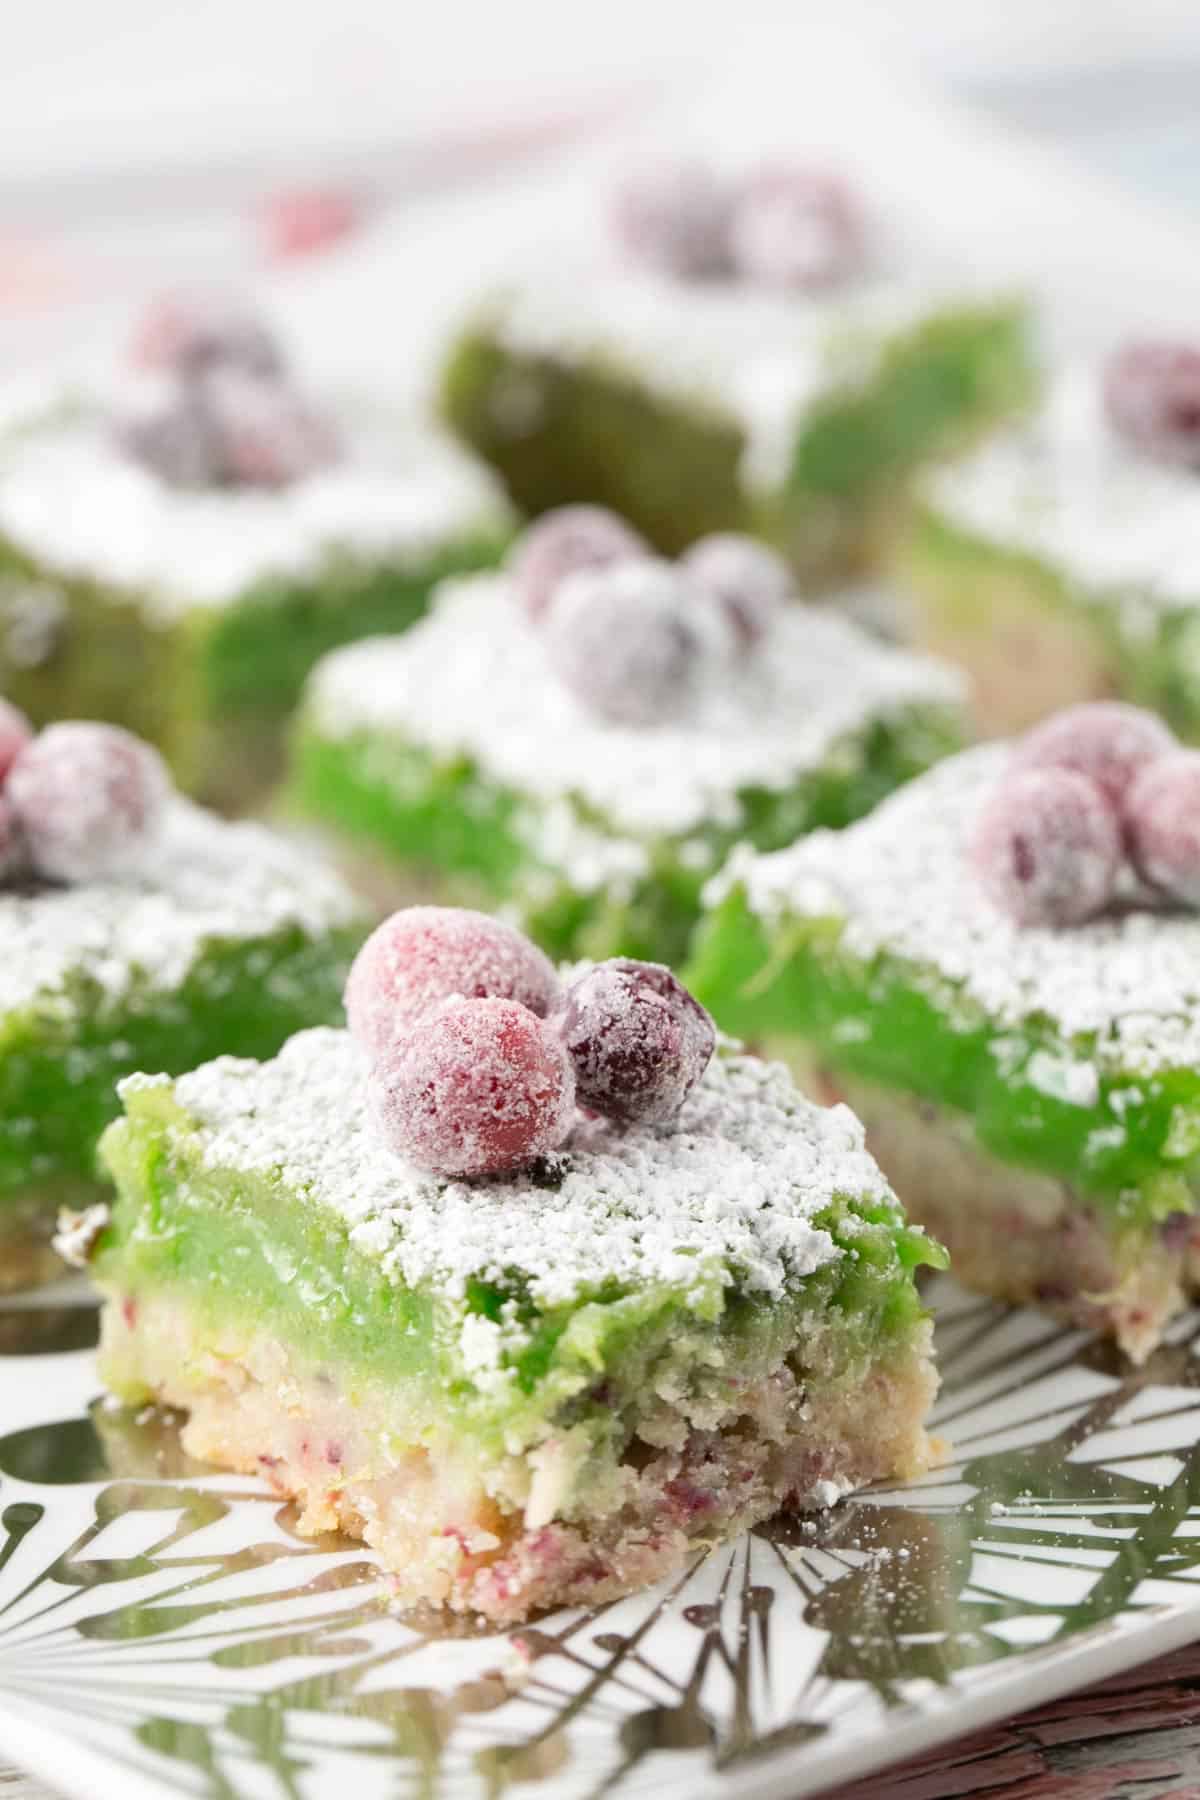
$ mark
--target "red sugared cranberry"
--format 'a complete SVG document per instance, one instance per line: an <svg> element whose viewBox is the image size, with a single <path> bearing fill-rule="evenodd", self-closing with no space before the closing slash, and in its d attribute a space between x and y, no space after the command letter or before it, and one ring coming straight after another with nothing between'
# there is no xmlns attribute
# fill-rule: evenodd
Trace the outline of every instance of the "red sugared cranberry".
<svg viewBox="0 0 1200 1800"><path fill-rule="evenodd" d="M753 171L734 201L730 229L731 254L737 273L753 281L777 288L820 289L843 282L860 271L865 261L864 227L857 203L849 189L829 172L800 165L773 165Z"/></svg>
<svg viewBox="0 0 1200 1800"><path fill-rule="evenodd" d="M259 376L278 376L284 368L283 351L271 331L246 303L235 296L219 292L164 294L149 308L137 332L132 349L132 359L141 367L194 377L219 366L231 366Z"/></svg>
<svg viewBox="0 0 1200 1800"><path fill-rule="evenodd" d="M1070 926L1097 915L1112 899L1121 858L1121 834L1116 813L1098 787L1082 775L1064 767L1012 770L997 786L979 816L971 850L977 876L993 903L1023 926Z"/></svg>
<svg viewBox="0 0 1200 1800"><path fill-rule="evenodd" d="M641 727L667 722L683 714L692 698L704 655L704 628L696 609L704 604L695 585L670 564L649 559L578 572L560 586L545 621L547 654L558 675L584 705L610 722Z"/></svg>
<svg viewBox="0 0 1200 1800"><path fill-rule="evenodd" d="M6 779L9 771L18 754L33 737L32 727L25 715L7 701L0 698L0 784Z"/></svg>
<svg viewBox="0 0 1200 1800"><path fill-rule="evenodd" d="M524 1006L505 998L447 1001L441 1010L421 1019L388 1051L371 1076L371 1105L387 1146L419 1167L450 1179L498 1174L524 1166L559 1147L572 1124L575 1080L567 1053L550 1027Z"/></svg>
<svg viewBox="0 0 1200 1800"><path fill-rule="evenodd" d="M1098 786L1114 808L1120 810L1131 785L1146 765L1174 748L1176 739L1163 721L1148 711L1120 702L1095 702L1073 706L1057 713L1030 731L1015 749L1013 767L1024 769L1066 768L1084 776Z"/></svg>
<svg viewBox="0 0 1200 1800"><path fill-rule="evenodd" d="M558 977L549 959L519 932L497 919L473 910L431 906L413 906L394 913L367 938L350 969L345 998L350 1033L371 1054L377 1057L418 1019L452 998L514 1000L540 1017L548 1014L558 995Z"/></svg>
<svg viewBox="0 0 1200 1800"><path fill-rule="evenodd" d="M573 1064L579 1103L621 1123L662 1121L674 1116L705 1071L715 1047L715 1029L709 1015L666 966L617 958L597 965L572 982L554 1019Z"/></svg>
<svg viewBox="0 0 1200 1800"><path fill-rule="evenodd" d="M286 191L270 197L262 209L262 230L268 254L282 260L324 251L353 233L360 223L361 207L356 197L346 190L333 188L306 188Z"/></svg>
<svg viewBox="0 0 1200 1800"><path fill-rule="evenodd" d="M278 381L256 377L234 369L218 369L203 383L203 402L213 422L219 452L220 480L227 485L274 488L286 486L318 471L337 458L337 439L331 423L300 395Z"/></svg>
<svg viewBox="0 0 1200 1800"><path fill-rule="evenodd" d="M1175 749L1144 769L1131 788L1126 801L1126 829L1131 857L1141 877L1173 900L1192 907L1200 906L1200 751Z"/></svg>
<svg viewBox="0 0 1200 1800"><path fill-rule="evenodd" d="M9 775L5 795L15 811L36 873L49 879L75 883L105 877L123 868L157 829L170 791L170 780L158 752L127 731L108 724L67 721L47 728L18 754Z"/></svg>
<svg viewBox="0 0 1200 1800"><path fill-rule="evenodd" d="M1200 466L1200 346L1167 342L1134 342L1124 345L1110 357L1103 377L1103 397L1109 421L1115 431L1143 453L1159 460L1194 468Z"/></svg>
<svg viewBox="0 0 1200 1800"><path fill-rule="evenodd" d="M613 221L617 239L632 259L660 273L683 279L707 279L727 272L729 261L729 198L725 185L705 163L687 158L657 159L627 173L614 196Z"/></svg>
<svg viewBox="0 0 1200 1800"><path fill-rule="evenodd" d="M592 505L570 505L551 510L526 528L516 543L509 563L517 597L530 617L538 620L545 614L556 591L567 576L583 569L604 567L616 562L649 556L648 546L636 531L610 510Z"/></svg>
<svg viewBox="0 0 1200 1800"><path fill-rule="evenodd" d="M722 533L705 537L692 546L681 559L681 566L720 603L734 631L738 648L744 652L756 647L767 637L776 615L795 587L788 567L776 553L750 537L736 533Z"/></svg>

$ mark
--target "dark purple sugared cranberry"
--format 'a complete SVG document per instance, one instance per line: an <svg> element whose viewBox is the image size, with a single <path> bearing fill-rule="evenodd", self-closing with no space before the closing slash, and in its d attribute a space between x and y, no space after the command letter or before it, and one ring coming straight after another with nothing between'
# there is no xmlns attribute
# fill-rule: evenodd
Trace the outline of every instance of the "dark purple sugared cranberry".
<svg viewBox="0 0 1200 1800"><path fill-rule="evenodd" d="M551 1028L528 1009L506 998L448 1001L440 1010L416 1021L379 1061L370 1079L370 1104L387 1147L422 1169L452 1179L498 1174L524 1167L558 1148L567 1136L574 1114L574 1078L568 1054Z"/></svg>
<svg viewBox="0 0 1200 1800"><path fill-rule="evenodd" d="M516 596L532 620L543 618L557 589L568 576L583 569L598 568L651 555L644 539L614 512L596 505L568 505L549 511L527 527L515 543L509 564Z"/></svg>
<svg viewBox="0 0 1200 1800"><path fill-rule="evenodd" d="M1124 345L1108 359L1103 378L1103 397L1108 419L1114 430L1140 451L1158 460L1193 468L1200 468L1200 346L1168 342L1136 341Z"/></svg>
<svg viewBox="0 0 1200 1800"><path fill-rule="evenodd" d="M150 746L118 726L89 722L64 722L48 727L19 753L9 773L5 794L17 817L34 872L47 879L68 882L102 879L122 869L156 831L170 792L170 780L160 755Z"/></svg>
<svg viewBox="0 0 1200 1800"><path fill-rule="evenodd" d="M717 599L732 627L738 649L744 653L758 647L769 634L777 614L795 587L788 566L778 554L754 539L739 533L719 533L700 539L681 557L681 566L707 592Z"/></svg>
<svg viewBox="0 0 1200 1800"><path fill-rule="evenodd" d="M729 197L727 187L710 167L698 159L663 157L628 171L614 193L613 226L619 243L632 260L659 273L679 279L704 280L727 273L729 265Z"/></svg>
<svg viewBox="0 0 1200 1800"><path fill-rule="evenodd" d="M352 964L344 998L350 1031L363 1048L376 1057L417 1020L451 998L513 1000L544 1017L556 1002L560 984L551 961L519 932L496 918L468 909L415 905L393 914L368 937Z"/></svg>
<svg viewBox="0 0 1200 1800"><path fill-rule="evenodd" d="M203 383L203 402L213 420L220 457L220 479L225 485L267 488L284 487L313 474L337 459L337 435L327 418L287 385L227 368L214 371Z"/></svg>
<svg viewBox="0 0 1200 1800"><path fill-rule="evenodd" d="M544 623L547 655L559 677L584 706L611 723L645 728L670 722L685 713L694 696L705 653L703 621L696 609L704 603L697 586L670 564L649 559L578 572L560 586Z"/></svg>
<svg viewBox="0 0 1200 1800"><path fill-rule="evenodd" d="M750 281L776 288L818 290L839 284L860 273L865 261L865 231L858 204L850 189L831 172L798 164L779 164L758 168L747 177L734 200L729 230L732 260L737 273Z"/></svg>
<svg viewBox="0 0 1200 1800"><path fill-rule="evenodd" d="M4 782L18 754L33 739L33 729L25 715L10 703L0 697L0 785Z"/></svg>
<svg viewBox="0 0 1200 1800"><path fill-rule="evenodd" d="M1200 907L1200 751L1176 748L1145 768L1132 786L1127 797L1125 817L1130 856L1139 874L1148 884L1176 902L1191 907Z"/></svg>
<svg viewBox="0 0 1200 1800"><path fill-rule="evenodd" d="M666 966L616 958L597 965L570 983L554 1021L573 1064L579 1103L620 1123L661 1122L674 1116L705 1071L715 1046L715 1029L709 1015Z"/></svg>
<svg viewBox="0 0 1200 1800"><path fill-rule="evenodd" d="M7 798L0 794L0 882L8 881L28 870L28 854L23 832L15 809Z"/></svg>
<svg viewBox="0 0 1200 1800"><path fill-rule="evenodd" d="M1063 710L1032 729L1015 749L1013 767L1023 769L1066 768L1084 776L1098 786L1115 809L1121 810L1130 787L1144 767L1174 748L1177 742L1168 726L1153 713L1122 702L1083 703Z"/></svg>
<svg viewBox="0 0 1200 1800"><path fill-rule="evenodd" d="M190 384L163 391L146 400L140 398L136 406L115 420L115 435L122 449L151 474L173 488L209 488L222 482L222 449L216 422L199 387Z"/></svg>
<svg viewBox="0 0 1200 1800"><path fill-rule="evenodd" d="M150 306L137 332L132 349L132 360L141 367L191 377L204 374L221 365L265 377L281 375L285 360L275 336L247 303L235 296L219 292L165 294Z"/></svg>
<svg viewBox="0 0 1200 1800"><path fill-rule="evenodd" d="M1117 815L1101 790L1084 776L1067 768L1012 769L997 785L980 813L970 851L978 879L994 904L1022 926L1067 926L1079 924L1101 912L1112 901L1122 854L1121 832Z"/></svg>

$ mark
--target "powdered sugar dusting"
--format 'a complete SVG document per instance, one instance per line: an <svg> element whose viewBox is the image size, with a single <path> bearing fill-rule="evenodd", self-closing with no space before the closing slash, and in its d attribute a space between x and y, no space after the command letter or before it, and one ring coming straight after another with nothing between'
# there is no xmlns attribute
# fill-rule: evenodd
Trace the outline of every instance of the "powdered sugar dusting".
<svg viewBox="0 0 1200 1800"><path fill-rule="evenodd" d="M82 1003L90 1015L97 1008L90 984L97 986L106 1001L115 1002L147 982L166 992L178 987L213 942L255 940L294 925L316 938L354 921L357 905L341 881L314 857L256 824L229 824L179 798L170 802L159 835L120 876L32 893L0 891L0 939L6 951L0 966L0 1013L34 1004L66 1014ZM73 998L82 983L84 1001Z"/></svg>
<svg viewBox="0 0 1200 1800"><path fill-rule="evenodd" d="M927 490L931 504L951 522L1009 548L1027 551L1047 562L1067 579L1121 598L1120 589L1137 590L1128 600L1164 607L1193 607L1200 595L1200 513L1195 472L1155 461L1121 441L1104 416L1100 370L1082 363L1066 370L1052 387L1040 412L1026 427L997 436L976 453L932 477Z"/></svg>
<svg viewBox="0 0 1200 1800"><path fill-rule="evenodd" d="M378 444L346 425L346 459L280 489L190 490L171 487L119 450L103 420L86 417L48 423L22 434L0 465L0 532L50 572L90 578L138 594L150 615L170 622L194 604L229 604L263 576L305 574L339 552L418 563L450 540L502 524L508 512L490 475L448 442L428 436L400 448L380 431Z"/></svg>
<svg viewBox="0 0 1200 1800"><path fill-rule="evenodd" d="M434 1282L448 1298L461 1298L472 1278L510 1284L514 1270L525 1275L533 1299L543 1307L571 1303L604 1282L665 1284L689 1294L734 1283L758 1293L778 1296L841 1253L812 1218L835 1197L886 1199L889 1189L863 1144L862 1128L847 1108L821 1109L799 1096L783 1068L723 1051L674 1121L621 1130L581 1118L563 1150L558 1185L516 1177L470 1185L440 1181L405 1167L380 1144L366 1112L367 1059L346 1033L318 1029L296 1035L274 1061L263 1064L225 1057L175 1082L176 1099L197 1124L201 1159L208 1168L277 1174L281 1183L351 1224L353 1242L411 1284Z"/></svg>
<svg viewBox="0 0 1200 1800"><path fill-rule="evenodd" d="M845 920L841 942L847 953L867 960L885 951L945 978L1001 1026L1048 1020L1083 1060L1100 1070L1150 1073L1172 1067L1200 1067L1200 916L1159 912L1134 904L1124 912L1064 930L1017 926L991 904L972 870L967 848L981 809L1009 762L1009 746L993 744L952 758L889 798L870 818L838 834L819 831L783 853L762 857L739 851L706 895L713 903L736 882L744 883L752 909L771 921L797 915Z"/></svg>
<svg viewBox="0 0 1200 1800"><path fill-rule="evenodd" d="M541 638L514 601L506 577L485 576L444 584L429 616L401 638L369 641L334 654L319 665L308 689L312 723L319 733L337 739L363 731L395 735L440 757L469 756L485 776L543 804L580 799L616 828L636 835L687 832L709 822L737 825L741 817L739 792L753 787L779 793L848 750L846 741L877 720L900 719L917 706L960 706L966 694L961 676L944 665L880 645L834 612L795 606L785 611L763 656L723 662L686 717L655 729L619 726L599 719L552 674Z"/></svg>

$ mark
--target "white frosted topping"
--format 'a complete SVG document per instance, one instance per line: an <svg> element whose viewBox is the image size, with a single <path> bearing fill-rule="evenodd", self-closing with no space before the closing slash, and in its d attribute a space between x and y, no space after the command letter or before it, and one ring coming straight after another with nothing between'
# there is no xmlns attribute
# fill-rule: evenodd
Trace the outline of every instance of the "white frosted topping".
<svg viewBox="0 0 1200 1800"><path fill-rule="evenodd" d="M862 1127L847 1108L822 1109L799 1096L782 1066L720 1053L675 1120L668 1124L620 1130L581 1118L564 1150L562 1182L551 1188L517 1176L469 1185L442 1181L410 1168L384 1148L366 1113L366 1058L346 1033L320 1029L299 1034L268 1064L222 1057L177 1081L176 1098L201 1127L201 1155L207 1168L270 1173L352 1225L352 1241L411 1284L433 1282L449 1298L461 1298L471 1277L504 1282L507 1270L523 1271L534 1299L544 1307L568 1303L608 1278L633 1285L660 1282L698 1294L734 1279L749 1290L776 1295L841 1253L812 1218L836 1196L884 1198L889 1190L864 1146Z"/></svg>
<svg viewBox="0 0 1200 1800"><path fill-rule="evenodd" d="M257 825L228 823L180 798L169 805L162 831L125 875L31 894L0 892L0 1014L34 1003L53 1009L74 1007L72 991L79 977L98 985L105 999L115 1002L147 981L163 992L178 987L214 940L252 941L295 924L316 938L355 919L357 906L345 886L311 854Z"/></svg>
<svg viewBox="0 0 1200 1800"><path fill-rule="evenodd" d="M340 738L363 730L396 735L441 757L470 756L485 776L545 805L579 797L619 830L640 834L688 832L707 822L740 823L739 789L785 790L844 750L846 740L877 720L898 718L916 705L961 705L965 691L960 677L944 665L883 646L831 610L789 606L760 657L721 660L687 718L654 729L621 727L598 718L555 677L546 658L542 637L514 601L504 576L483 576L444 584L428 617L402 637L364 642L323 660L308 690L313 721L322 734ZM387 780L386 749L382 749L377 773Z"/></svg>
<svg viewBox="0 0 1200 1800"><path fill-rule="evenodd" d="M1200 598L1200 475L1153 460L1124 443L1109 427L1102 408L1100 369L1092 363L1068 368L1053 385L1039 413L1027 425L994 438L979 451L933 476L926 489L934 508L953 523L1004 546L1034 554L1070 580L1092 589L1137 588L1137 600L1163 606L1194 606Z"/></svg>
<svg viewBox="0 0 1200 1800"><path fill-rule="evenodd" d="M137 594L150 614L170 621L193 604L229 604L261 577L309 574L340 551L371 559L418 563L449 541L501 521L506 511L491 477L475 462L439 438L411 439L400 445L344 427L348 457L297 483L275 490L184 490L171 487L118 449L106 424L95 417L45 423L7 446L0 467L0 532L52 574L87 576Z"/></svg>
<svg viewBox="0 0 1200 1800"><path fill-rule="evenodd" d="M799 424L816 399L833 386L869 380L887 339L955 301L952 289L904 278L874 278L825 295L770 292L746 283L680 281L584 259L562 266L561 258L536 279L521 284L490 319L501 341L514 351L572 361L591 356L634 377L644 388L712 407L738 425L747 437L743 473L748 486L771 489L786 478ZM500 397L516 427L532 398L515 391Z"/></svg>
<svg viewBox="0 0 1200 1800"><path fill-rule="evenodd" d="M870 818L838 834L819 831L786 851L761 858L739 851L706 895L714 903L734 882L744 882L752 909L769 920L794 915L845 918L842 945L854 956L869 959L882 950L936 972L981 1006L993 1022L1002 1026L1049 1020L1064 1040L1095 1039L1095 1045L1058 1067L1056 1078L1066 1095L1087 1103L1095 1088L1087 1067L1145 1073L1172 1067L1200 1068L1200 917L1137 908L1078 927L1059 929L1019 927L989 903L973 873L965 847L986 796L1008 761L1008 746L993 744L950 759L887 799ZM1044 1067L1038 1081L1045 1088L1050 1078Z"/></svg>

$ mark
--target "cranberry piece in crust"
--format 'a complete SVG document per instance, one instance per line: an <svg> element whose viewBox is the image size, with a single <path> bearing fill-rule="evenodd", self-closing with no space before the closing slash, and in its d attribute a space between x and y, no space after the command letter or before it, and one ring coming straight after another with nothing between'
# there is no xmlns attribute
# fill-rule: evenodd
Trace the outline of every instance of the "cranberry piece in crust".
<svg viewBox="0 0 1200 1800"><path fill-rule="evenodd" d="M503 999L448 1001L440 1010L417 1021L378 1063L370 1082L370 1106L387 1147L417 1166L441 1177L460 1179L499 1174L524 1167L562 1145L574 1117L574 1076L566 1051L548 1024L517 1002Z"/></svg>
<svg viewBox="0 0 1200 1800"><path fill-rule="evenodd" d="M1112 900L1122 855L1121 832L1115 812L1100 789L1081 774L1063 767L1012 770L997 786L980 813L971 847L972 862L979 880L992 902L1020 925L1061 927L1079 924L1101 912Z"/></svg>
<svg viewBox="0 0 1200 1800"><path fill-rule="evenodd" d="M527 938L503 922L475 910L415 905L392 914L367 938L352 964L344 997L351 1034L373 1056L380 1055L415 1022L451 998L515 1000L538 1016L545 1016L556 1002L560 986L552 963Z"/></svg>
<svg viewBox="0 0 1200 1800"><path fill-rule="evenodd" d="M543 618L559 586L570 575L582 569L595 568L651 555L644 539L614 512L600 506L568 505L551 510L525 528L515 545L508 564L517 598L532 620Z"/></svg>
<svg viewBox="0 0 1200 1800"><path fill-rule="evenodd" d="M674 1116L705 1071L715 1047L715 1029L710 1016L666 966L616 958L586 971L568 987L555 1021L574 1066L578 1102L611 1119L624 1123L664 1121Z"/></svg>
<svg viewBox="0 0 1200 1800"><path fill-rule="evenodd" d="M758 169L748 177L734 203L730 227L731 251L736 272L756 284L783 289L818 290L841 284L860 272L865 262L865 231L858 205L850 189L830 172L801 165L778 164Z"/></svg>
<svg viewBox="0 0 1200 1800"><path fill-rule="evenodd" d="M1200 346L1170 342L1136 341L1122 346L1109 359L1103 375L1103 398L1108 419L1116 433L1141 452L1159 461L1200 469Z"/></svg>
<svg viewBox="0 0 1200 1800"><path fill-rule="evenodd" d="M147 744L119 727L93 722L68 722L50 726L20 752L10 771L5 794L17 817L34 871L47 879L74 883L107 878L125 868L157 830L170 792L170 780L159 754Z"/></svg>
<svg viewBox="0 0 1200 1800"><path fill-rule="evenodd" d="M1131 858L1143 879L1171 899L1189 907L1200 907L1200 750L1175 749L1144 769L1127 795L1126 828Z"/></svg>
<svg viewBox="0 0 1200 1800"><path fill-rule="evenodd" d="M632 262L677 279L694 280L712 279L729 271L729 197L725 184L704 162L688 158L660 158L628 171L615 192L612 215L615 235Z"/></svg>
<svg viewBox="0 0 1200 1800"><path fill-rule="evenodd" d="M318 187L289 190L273 196L263 206L261 217L262 231L268 255L284 260L323 252L354 233L361 223L362 209L355 195L344 189Z"/></svg>
<svg viewBox="0 0 1200 1800"><path fill-rule="evenodd" d="M1128 791L1144 767L1176 747L1176 739L1166 724L1152 712L1121 702L1096 702L1077 705L1060 711L1030 731L1015 749L1014 768L1067 768L1090 779L1118 811L1123 807Z"/></svg>
<svg viewBox="0 0 1200 1800"><path fill-rule="evenodd" d="M717 533L699 540L681 557L681 566L703 588L719 602L732 628L738 649L744 653L758 647L768 635L778 613L795 588L791 572L778 554L749 536L736 533Z"/></svg>
<svg viewBox="0 0 1200 1800"><path fill-rule="evenodd" d="M285 364L284 354L272 331L245 301L224 292L165 293L150 306L141 322L132 347L132 360L141 367L194 378L219 366L234 367L259 376L280 376Z"/></svg>
<svg viewBox="0 0 1200 1800"><path fill-rule="evenodd" d="M685 714L694 697L705 654L701 591L686 576L667 563L649 559L575 573L559 588L544 625L547 656L562 681L588 710L614 724L644 728L669 722Z"/></svg>

